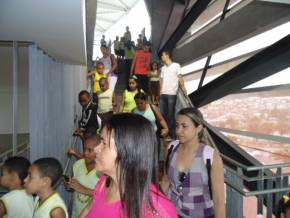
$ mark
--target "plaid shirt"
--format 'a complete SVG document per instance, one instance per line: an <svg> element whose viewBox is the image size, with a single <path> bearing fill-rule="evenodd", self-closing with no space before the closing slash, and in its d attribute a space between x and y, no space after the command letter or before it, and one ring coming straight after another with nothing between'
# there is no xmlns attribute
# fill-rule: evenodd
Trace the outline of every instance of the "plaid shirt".
<svg viewBox="0 0 290 218"><path fill-rule="evenodd" d="M174 202L178 210L179 215L183 217L198 218L212 217L214 214L213 200L212 202L209 191L208 182L208 177L206 165L204 161L203 155L203 151L206 146L201 144L198 149L195 158L189 171L187 172L180 172L176 167L176 162L178 151L179 145L176 146L172 151L169 158L169 163L168 174L170 182L168 197Z"/></svg>

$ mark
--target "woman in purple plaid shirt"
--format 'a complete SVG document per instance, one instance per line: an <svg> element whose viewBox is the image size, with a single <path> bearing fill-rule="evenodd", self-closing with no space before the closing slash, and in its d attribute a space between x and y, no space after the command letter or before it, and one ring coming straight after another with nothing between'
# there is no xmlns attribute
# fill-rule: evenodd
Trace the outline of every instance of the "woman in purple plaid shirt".
<svg viewBox="0 0 290 218"><path fill-rule="evenodd" d="M202 115L197 109L191 108L185 108L180 110L176 118L176 134L179 141L175 141L175 146L172 145L168 153L168 168L167 175L163 177L161 185L162 189L175 204L178 211L179 217L186 218L225 218L225 203L224 180L224 173L222 160L218 152L211 147L206 145L202 123Z"/></svg>

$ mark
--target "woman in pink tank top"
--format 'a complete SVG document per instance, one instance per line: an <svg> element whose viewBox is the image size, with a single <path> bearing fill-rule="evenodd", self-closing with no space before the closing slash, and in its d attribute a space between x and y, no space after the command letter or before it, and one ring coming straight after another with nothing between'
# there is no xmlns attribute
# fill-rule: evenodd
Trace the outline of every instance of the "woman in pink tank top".
<svg viewBox="0 0 290 218"><path fill-rule="evenodd" d="M157 142L153 128L150 122L146 119L139 115L123 113L114 115L109 119L102 130L102 143L95 148L96 158L96 170L104 174L100 179L96 187L94 194L94 198L90 205L84 210L81 216L83 218L156 218L178 218L177 213L174 205L157 188L158 171L157 156Z"/></svg>

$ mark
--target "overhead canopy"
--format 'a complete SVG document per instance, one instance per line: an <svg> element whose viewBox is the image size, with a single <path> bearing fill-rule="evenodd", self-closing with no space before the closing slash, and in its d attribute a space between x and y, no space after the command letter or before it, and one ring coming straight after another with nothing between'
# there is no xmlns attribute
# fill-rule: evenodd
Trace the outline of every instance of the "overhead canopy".
<svg viewBox="0 0 290 218"><path fill-rule="evenodd" d="M132 9L139 0L97 0L97 14L96 18L95 37L95 45L96 43L97 37L98 37L104 33L111 27L116 23Z"/></svg>

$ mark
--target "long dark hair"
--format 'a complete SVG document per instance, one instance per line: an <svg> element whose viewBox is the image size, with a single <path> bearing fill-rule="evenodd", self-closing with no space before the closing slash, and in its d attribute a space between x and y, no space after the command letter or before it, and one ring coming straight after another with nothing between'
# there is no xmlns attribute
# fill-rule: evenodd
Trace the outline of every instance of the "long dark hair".
<svg viewBox="0 0 290 218"><path fill-rule="evenodd" d="M108 134L111 134L114 130L114 139L116 144L117 156L116 161L117 165L120 170L119 185L121 200L124 214L129 218L139 218L144 217L143 210L149 207L155 212L150 196L150 187L153 182L158 188L158 176L157 141L154 130L151 124L147 119L140 115L127 113L113 115L104 125L108 130ZM106 182L109 184L110 180Z"/></svg>

